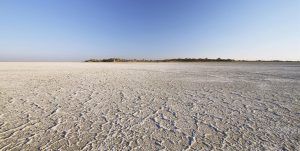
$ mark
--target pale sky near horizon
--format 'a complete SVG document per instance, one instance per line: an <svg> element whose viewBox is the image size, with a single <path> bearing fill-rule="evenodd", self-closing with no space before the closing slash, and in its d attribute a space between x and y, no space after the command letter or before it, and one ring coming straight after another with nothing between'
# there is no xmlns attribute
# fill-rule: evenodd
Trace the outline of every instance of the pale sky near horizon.
<svg viewBox="0 0 300 151"><path fill-rule="evenodd" d="M266 60L300 60L300 0L171 0L54 0L0 0L0 61L79 61L92 58L106 58L110 57L155 59L184 57L199 58L225 58L255 60L261 59Z"/></svg>

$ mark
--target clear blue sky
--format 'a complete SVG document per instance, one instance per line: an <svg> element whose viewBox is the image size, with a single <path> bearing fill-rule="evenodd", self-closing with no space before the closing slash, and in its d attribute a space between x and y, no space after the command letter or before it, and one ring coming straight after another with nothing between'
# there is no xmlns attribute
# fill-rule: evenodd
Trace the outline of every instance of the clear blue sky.
<svg viewBox="0 0 300 151"><path fill-rule="evenodd" d="M300 0L0 0L0 61L78 61L91 58L121 57L128 58L153 58L151 59L181 57L210 58L261 59L300 60Z"/></svg>

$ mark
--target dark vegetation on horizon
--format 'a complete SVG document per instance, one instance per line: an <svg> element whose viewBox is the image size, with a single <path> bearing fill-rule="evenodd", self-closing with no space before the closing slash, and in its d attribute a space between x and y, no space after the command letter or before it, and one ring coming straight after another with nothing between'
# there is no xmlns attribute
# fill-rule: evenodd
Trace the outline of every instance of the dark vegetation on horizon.
<svg viewBox="0 0 300 151"><path fill-rule="evenodd" d="M219 58L217 59L213 59L203 58L205 59L199 58L185 58L167 59L159 59L155 60L149 59L132 59L114 58L110 58L106 59L91 59L84 61L87 62L211 62L215 61L220 62L228 62L235 61L232 59L223 59Z"/></svg>
<svg viewBox="0 0 300 151"><path fill-rule="evenodd" d="M225 59L219 58L215 59L201 58L185 58L167 59L159 59L155 60L149 59L132 59L114 58L110 58L106 59L93 59L85 60L85 62L248 62L247 60L243 60ZM250 61L253 62L290 62L292 61L287 61L273 60L267 61L261 60L257 60L255 61Z"/></svg>

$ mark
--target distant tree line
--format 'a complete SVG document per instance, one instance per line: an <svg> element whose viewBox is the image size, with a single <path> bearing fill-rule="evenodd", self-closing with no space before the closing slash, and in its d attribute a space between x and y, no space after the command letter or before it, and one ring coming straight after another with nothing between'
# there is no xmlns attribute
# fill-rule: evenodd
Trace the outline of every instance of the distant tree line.
<svg viewBox="0 0 300 151"><path fill-rule="evenodd" d="M183 58L165 59L155 59L157 60L149 59L132 59L114 58L109 58L107 59L93 59L85 60L85 62L300 62L298 61L290 61L272 60L257 60L251 61L247 60L243 60L225 59L219 58L215 59L201 58Z"/></svg>
<svg viewBox="0 0 300 151"><path fill-rule="evenodd" d="M236 60L230 59L223 59L219 58L215 59L201 58L184 58L166 59L153 60L151 59L131 59L113 58L110 58L106 59L91 59L84 61L87 62L232 62Z"/></svg>
<svg viewBox="0 0 300 151"><path fill-rule="evenodd" d="M157 60L149 59L131 59L113 58L109 58L107 59L91 59L83 61L85 62L300 62L300 61L291 61L273 60L257 60L251 61L247 60L243 60L225 59L219 58L215 59L201 58L184 58L166 59L155 59Z"/></svg>

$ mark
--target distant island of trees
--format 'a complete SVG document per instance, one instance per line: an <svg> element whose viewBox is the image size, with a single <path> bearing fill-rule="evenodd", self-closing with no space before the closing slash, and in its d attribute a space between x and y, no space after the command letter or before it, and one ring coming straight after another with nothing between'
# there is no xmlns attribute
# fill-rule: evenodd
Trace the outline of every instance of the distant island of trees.
<svg viewBox="0 0 300 151"><path fill-rule="evenodd" d="M149 59L132 59L114 58L110 58L106 59L91 59L83 61L85 62L294 62L292 61L271 60L267 61L263 60L259 60L251 61L243 60L225 59L219 58L215 59L201 58L184 58L166 59L159 59L155 60Z"/></svg>

